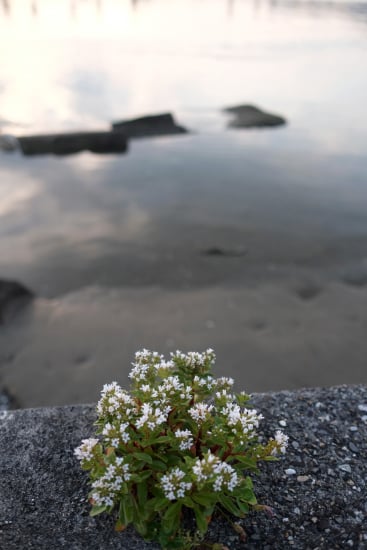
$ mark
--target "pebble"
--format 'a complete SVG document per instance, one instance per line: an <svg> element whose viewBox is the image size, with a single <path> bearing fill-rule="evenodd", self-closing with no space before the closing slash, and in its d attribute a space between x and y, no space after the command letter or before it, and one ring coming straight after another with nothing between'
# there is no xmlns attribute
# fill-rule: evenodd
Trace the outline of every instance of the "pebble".
<svg viewBox="0 0 367 550"><path fill-rule="evenodd" d="M351 473L352 471L351 466L348 464L342 464L338 466L339 469L346 472Z"/></svg>
<svg viewBox="0 0 367 550"><path fill-rule="evenodd" d="M279 424L281 427L285 427L287 426L287 422L285 420L281 420L280 419Z"/></svg>
<svg viewBox="0 0 367 550"><path fill-rule="evenodd" d="M285 470L285 474L288 476L291 476L296 474L296 470L293 469L293 468L289 468Z"/></svg>
<svg viewBox="0 0 367 550"><path fill-rule="evenodd" d="M358 407L359 410L363 412L367 412L367 404L359 404Z"/></svg>
<svg viewBox="0 0 367 550"><path fill-rule="evenodd" d="M356 453L358 452L358 448L356 446L353 442L350 442L348 446L349 446L349 448L352 452Z"/></svg>
<svg viewBox="0 0 367 550"><path fill-rule="evenodd" d="M302 483L307 481L309 480L309 476L305 475L301 475L297 477L297 481Z"/></svg>

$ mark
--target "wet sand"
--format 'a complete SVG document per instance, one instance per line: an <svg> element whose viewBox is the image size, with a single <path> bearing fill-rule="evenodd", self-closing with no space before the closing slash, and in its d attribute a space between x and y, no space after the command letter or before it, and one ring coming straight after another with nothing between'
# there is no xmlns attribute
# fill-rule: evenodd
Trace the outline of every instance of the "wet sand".
<svg viewBox="0 0 367 550"><path fill-rule="evenodd" d="M103 384L114 380L126 385L134 351L144 346L166 354L176 349L202 349L213 346L217 354L217 373L234 377L238 387L249 392L367 382L367 263L349 269L349 280L344 263L343 270L290 267L285 271L273 265L262 270L262 276L257 278L255 268L246 275L242 269L243 283L228 282L184 289L171 289L154 286L111 288L93 286L72 292L55 299L38 299L21 315L3 328L0 335L1 380L23 407L91 402L96 401ZM214 256L211 260L211 277L218 266L229 259ZM232 266L236 261L244 263L244 258L230 259Z"/></svg>

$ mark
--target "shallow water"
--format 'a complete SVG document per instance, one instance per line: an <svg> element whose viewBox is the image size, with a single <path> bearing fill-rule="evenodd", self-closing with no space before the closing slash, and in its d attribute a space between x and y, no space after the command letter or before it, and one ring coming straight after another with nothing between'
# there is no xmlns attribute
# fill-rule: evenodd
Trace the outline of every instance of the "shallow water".
<svg viewBox="0 0 367 550"><path fill-rule="evenodd" d="M56 386L27 400L26 367L31 377L43 375L28 365L52 364L52 350L60 340L70 347L70 366L91 385L104 374L94 366L93 376L73 357L109 354L114 361L122 345L124 362L139 345L197 347L202 342L220 350L221 360L228 356L232 371L240 376L244 340L250 343L250 359L263 365L250 390L330 383L366 381L362 364L367 350L358 350L357 335L366 321L359 308L352 324L353 308L365 294L367 230L367 118L364 99L367 88L367 2L290 2L202 0L170 0L75 2L9 0L0 4L0 127L4 133L21 134L107 128L112 120L172 110L178 122L193 131L189 135L131 141L128 154L101 156L85 153L63 158L49 157L26 158L18 154L0 153L0 277L20 280L42 297L56 299L45 306L37 302L35 311L0 335L0 360L5 367L3 379L22 395L23 402L32 404L94 399L94 394L58 392ZM222 107L249 102L286 117L288 125L275 129L229 130ZM294 284L314 282L321 286L352 281L352 290L326 291L329 301L303 304L288 299ZM104 320L110 315L116 324L120 322L113 309L114 301L133 319L134 337L124 330L116 336L107 321L89 327L88 287L97 288L92 301ZM161 299L168 316L159 316L160 330L155 339L143 312L144 300L136 291L159 287L159 298L145 302L155 308ZM42 338L69 299L75 300L74 331L68 331L69 315L51 333L48 347ZM232 317L228 309L212 306L224 288L250 313ZM248 286L281 282L273 300L263 303L259 289L249 298ZM348 375L330 359L344 356L339 344L347 351L353 341L355 360ZM304 365L312 354L326 367L323 376ZM272 363L271 353L278 354L279 379L267 376ZM334 320L335 334L331 337L328 316L344 310L345 316ZM84 350L78 350L78 328L85 322L91 333L80 332ZM258 317L272 330L253 333ZM322 333L334 340L328 352L322 341ZM190 326L190 309L201 308ZM300 338L293 321L299 322L305 336ZM298 353L303 354L298 369L292 366ZM273 339L279 324L282 344ZM220 250L223 255L209 255L211 250ZM310 330L315 315L317 332ZM188 292L187 305L181 291Z"/></svg>

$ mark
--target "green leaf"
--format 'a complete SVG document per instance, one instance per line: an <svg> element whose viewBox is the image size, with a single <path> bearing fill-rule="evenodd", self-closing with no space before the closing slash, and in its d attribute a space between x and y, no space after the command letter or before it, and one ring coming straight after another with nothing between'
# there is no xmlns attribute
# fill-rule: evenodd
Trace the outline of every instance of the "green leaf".
<svg viewBox="0 0 367 550"><path fill-rule="evenodd" d="M169 504L168 500L164 497L154 497L148 501L147 506L157 512L161 511L162 510L169 505Z"/></svg>
<svg viewBox="0 0 367 550"><path fill-rule="evenodd" d="M241 493L241 500L253 505L257 504L257 500L255 495L252 489L244 489Z"/></svg>
<svg viewBox="0 0 367 550"><path fill-rule="evenodd" d="M165 472L167 468L166 464L164 462L155 459L155 460L152 461L152 468L157 471Z"/></svg>
<svg viewBox="0 0 367 550"><path fill-rule="evenodd" d="M178 501L174 502L176 503L171 504L163 516L162 527L165 533L169 533L174 534L177 530L179 526L180 522L180 516L182 507L182 503Z"/></svg>
<svg viewBox="0 0 367 550"><path fill-rule="evenodd" d="M146 505L148 490L147 483L148 482L144 481L137 485L137 497L138 501L139 509L143 509Z"/></svg>
<svg viewBox="0 0 367 550"><path fill-rule="evenodd" d="M230 461L235 460L236 460L242 464L247 469L257 472L258 470L255 459L252 459L242 455L233 455L230 457Z"/></svg>
<svg viewBox="0 0 367 550"><path fill-rule="evenodd" d="M181 500L182 503L187 507L191 508L195 508L195 502L189 497L187 496L182 499Z"/></svg>
<svg viewBox="0 0 367 550"><path fill-rule="evenodd" d="M243 502L239 499L237 499L236 502L238 507L242 513L247 514L249 511L249 505L245 502Z"/></svg>
<svg viewBox="0 0 367 550"><path fill-rule="evenodd" d="M207 495L199 494L194 494L192 497L193 500L199 504L203 506L208 507L212 504L213 500L213 496L216 499L215 495Z"/></svg>
<svg viewBox="0 0 367 550"><path fill-rule="evenodd" d="M140 460L146 463L152 464L152 458L149 454L142 452L137 452L132 454L132 456L138 460Z"/></svg>
<svg viewBox="0 0 367 550"><path fill-rule="evenodd" d="M179 458L177 455L178 454L171 454L167 456L167 465L170 466L175 466L181 462L180 456Z"/></svg>
<svg viewBox="0 0 367 550"><path fill-rule="evenodd" d="M253 489L253 482L251 478L252 477L247 476L245 479L245 487L251 489Z"/></svg>
<svg viewBox="0 0 367 550"><path fill-rule="evenodd" d="M203 534L206 533L208 526L207 520L204 512L205 511L198 507L197 506L194 510L196 519L197 527L199 531Z"/></svg>
<svg viewBox="0 0 367 550"><path fill-rule="evenodd" d="M240 517L243 515L231 498L221 494L220 498L220 502L225 509L232 514L238 517Z"/></svg>
<svg viewBox="0 0 367 550"><path fill-rule="evenodd" d="M119 514L119 518L122 524L127 526L127 525L133 521L133 512L134 512L133 508L133 504L131 500L130 496L126 496L121 499L120 504Z"/></svg>
<svg viewBox="0 0 367 550"><path fill-rule="evenodd" d="M107 510L107 506L105 505L94 505L91 510L90 512L90 516L93 517L102 513Z"/></svg>
<svg viewBox="0 0 367 550"><path fill-rule="evenodd" d="M168 436L160 436L156 438L155 438L152 443L154 444L159 443L164 443L172 441L170 440L172 439Z"/></svg>
<svg viewBox="0 0 367 550"><path fill-rule="evenodd" d="M179 501L177 501L172 504L170 504L165 514L164 515L163 520L166 522L171 522L176 516L180 514L182 506L182 503Z"/></svg>
<svg viewBox="0 0 367 550"><path fill-rule="evenodd" d="M138 473L134 474L133 473L135 482L140 483L147 480L150 476L151 476L152 472L151 470L143 470Z"/></svg>

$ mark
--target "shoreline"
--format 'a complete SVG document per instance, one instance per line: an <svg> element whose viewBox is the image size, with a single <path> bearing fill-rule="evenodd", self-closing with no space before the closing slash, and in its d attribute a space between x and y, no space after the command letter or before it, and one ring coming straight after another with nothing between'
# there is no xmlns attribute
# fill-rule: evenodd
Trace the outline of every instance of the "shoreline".
<svg viewBox="0 0 367 550"><path fill-rule="evenodd" d="M365 334L367 323L367 295L364 280L347 284L336 277L332 279L317 277L317 272L298 269L286 278L283 274L241 285L227 284L177 290L155 286L111 288L90 286L53 299L38 298L20 314L2 328L0 335L0 379L5 388L18 400L21 407L59 405L96 401L104 383L117 379L123 385L130 384L127 376L135 350L147 347L169 356L169 351L214 348L217 354L216 374L231 375L236 381L239 388L249 392L278 390L347 383L367 383L365 364L367 349Z"/></svg>

